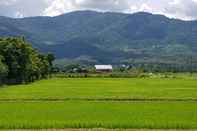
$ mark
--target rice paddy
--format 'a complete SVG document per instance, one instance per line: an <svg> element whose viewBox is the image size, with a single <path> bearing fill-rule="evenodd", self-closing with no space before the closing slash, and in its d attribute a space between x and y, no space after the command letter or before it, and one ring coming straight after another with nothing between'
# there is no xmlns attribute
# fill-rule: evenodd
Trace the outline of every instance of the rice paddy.
<svg viewBox="0 0 197 131"><path fill-rule="evenodd" d="M197 129L197 80L193 79L176 79L170 78L167 79L155 78L79 78L67 79L61 78L54 78L52 79L39 81L32 84L27 85L5 86L0 89L0 129L53 129L76 128L99 128L122 129L130 128L139 129Z"/></svg>

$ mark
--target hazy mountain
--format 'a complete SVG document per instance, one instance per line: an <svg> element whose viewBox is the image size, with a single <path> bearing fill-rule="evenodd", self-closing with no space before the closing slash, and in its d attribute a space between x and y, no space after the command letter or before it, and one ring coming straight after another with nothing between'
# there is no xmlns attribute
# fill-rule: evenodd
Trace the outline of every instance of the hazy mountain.
<svg viewBox="0 0 197 131"><path fill-rule="evenodd" d="M161 62L176 62L185 61L191 54L195 58L197 55L197 21L185 21L174 19L170 19L161 15L154 15L149 13L141 12L133 14L109 13L101 13L90 11L78 11L54 17L38 17L15 19L4 17L0 17L0 36L25 36L33 45L35 47L44 52L53 52L57 58L63 58L87 61L105 63L133 62L134 60L140 62L152 62L156 61Z"/></svg>

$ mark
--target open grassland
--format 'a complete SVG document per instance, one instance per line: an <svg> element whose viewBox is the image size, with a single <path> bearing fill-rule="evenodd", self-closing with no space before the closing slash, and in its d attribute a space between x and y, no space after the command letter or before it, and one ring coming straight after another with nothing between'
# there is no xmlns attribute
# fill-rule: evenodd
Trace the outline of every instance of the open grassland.
<svg viewBox="0 0 197 131"><path fill-rule="evenodd" d="M197 128L197 104L194 102L178 102L180 103L172 102L114 102L76 101L67 101L63 102L30 102L0 103L0 128L19 128L17 129L32 128L36 129L39 128L98 128L155 128L163 129L166 128L179 128L183 129L188 128Z"/></svg>
<svg viewBox="0 0 197 131"><path fill-rule="evenodd" d="M65 100L74 99L81 100L79 99L101 100L197 100L197 79L176 79L142 78L118 78L120 79L114 78L81 78L69 79L53 78L55 79L44 80L27 85L21 85L5 87L0 89L0 100L25 100L23 99L30 100Z"/></svg>
<svg viewBox="0 0 197 131"><path fill-rule="evenodd" d="M0 88L0 128L5 129L51 129L74 128L113 128L156 129L197 129L197 80L192 78L193 79L182 78L178 79L170 78L165 79L163 78L75 78L73 79L57 78L39 81L32 84L27 85L5 86Z"/></svg>

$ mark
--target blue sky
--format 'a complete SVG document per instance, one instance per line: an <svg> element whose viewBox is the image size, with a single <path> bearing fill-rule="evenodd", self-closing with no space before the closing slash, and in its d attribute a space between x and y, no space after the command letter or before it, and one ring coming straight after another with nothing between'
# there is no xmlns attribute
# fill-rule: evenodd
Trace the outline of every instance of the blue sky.
<svg viewBox="0 0 197 131"><path fill-rule="evenodd" d="M0 16L18 17L41 16L54 16L73 11L80 10L93 10L105 12L106 11L116 12L131 13L142 11L148 12L156 14L162 14L172 18L177 18L187 20L192 20L197 19L197 0L0 0Z"/></svg>

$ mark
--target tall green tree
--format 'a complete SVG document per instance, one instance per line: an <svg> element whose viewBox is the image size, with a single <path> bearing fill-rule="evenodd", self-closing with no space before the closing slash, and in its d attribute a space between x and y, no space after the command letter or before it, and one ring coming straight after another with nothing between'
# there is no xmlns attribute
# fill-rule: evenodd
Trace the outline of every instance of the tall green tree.
<svg viewBox="0 0 197 131"><path fill-rule="evenodd" d="M23 37L19 38L4 38L0 39L0 54L5 58L1 60L3 64L4 63L8 70L7 79L9 81L12 83L23 83L32 82L35 80L43 78L48 78L46 77L50 74L52 67L52 63L54 59L54 57L52 54L42 55L36 50L32 48L32 46L28 43L27 43Z"/></svg>

